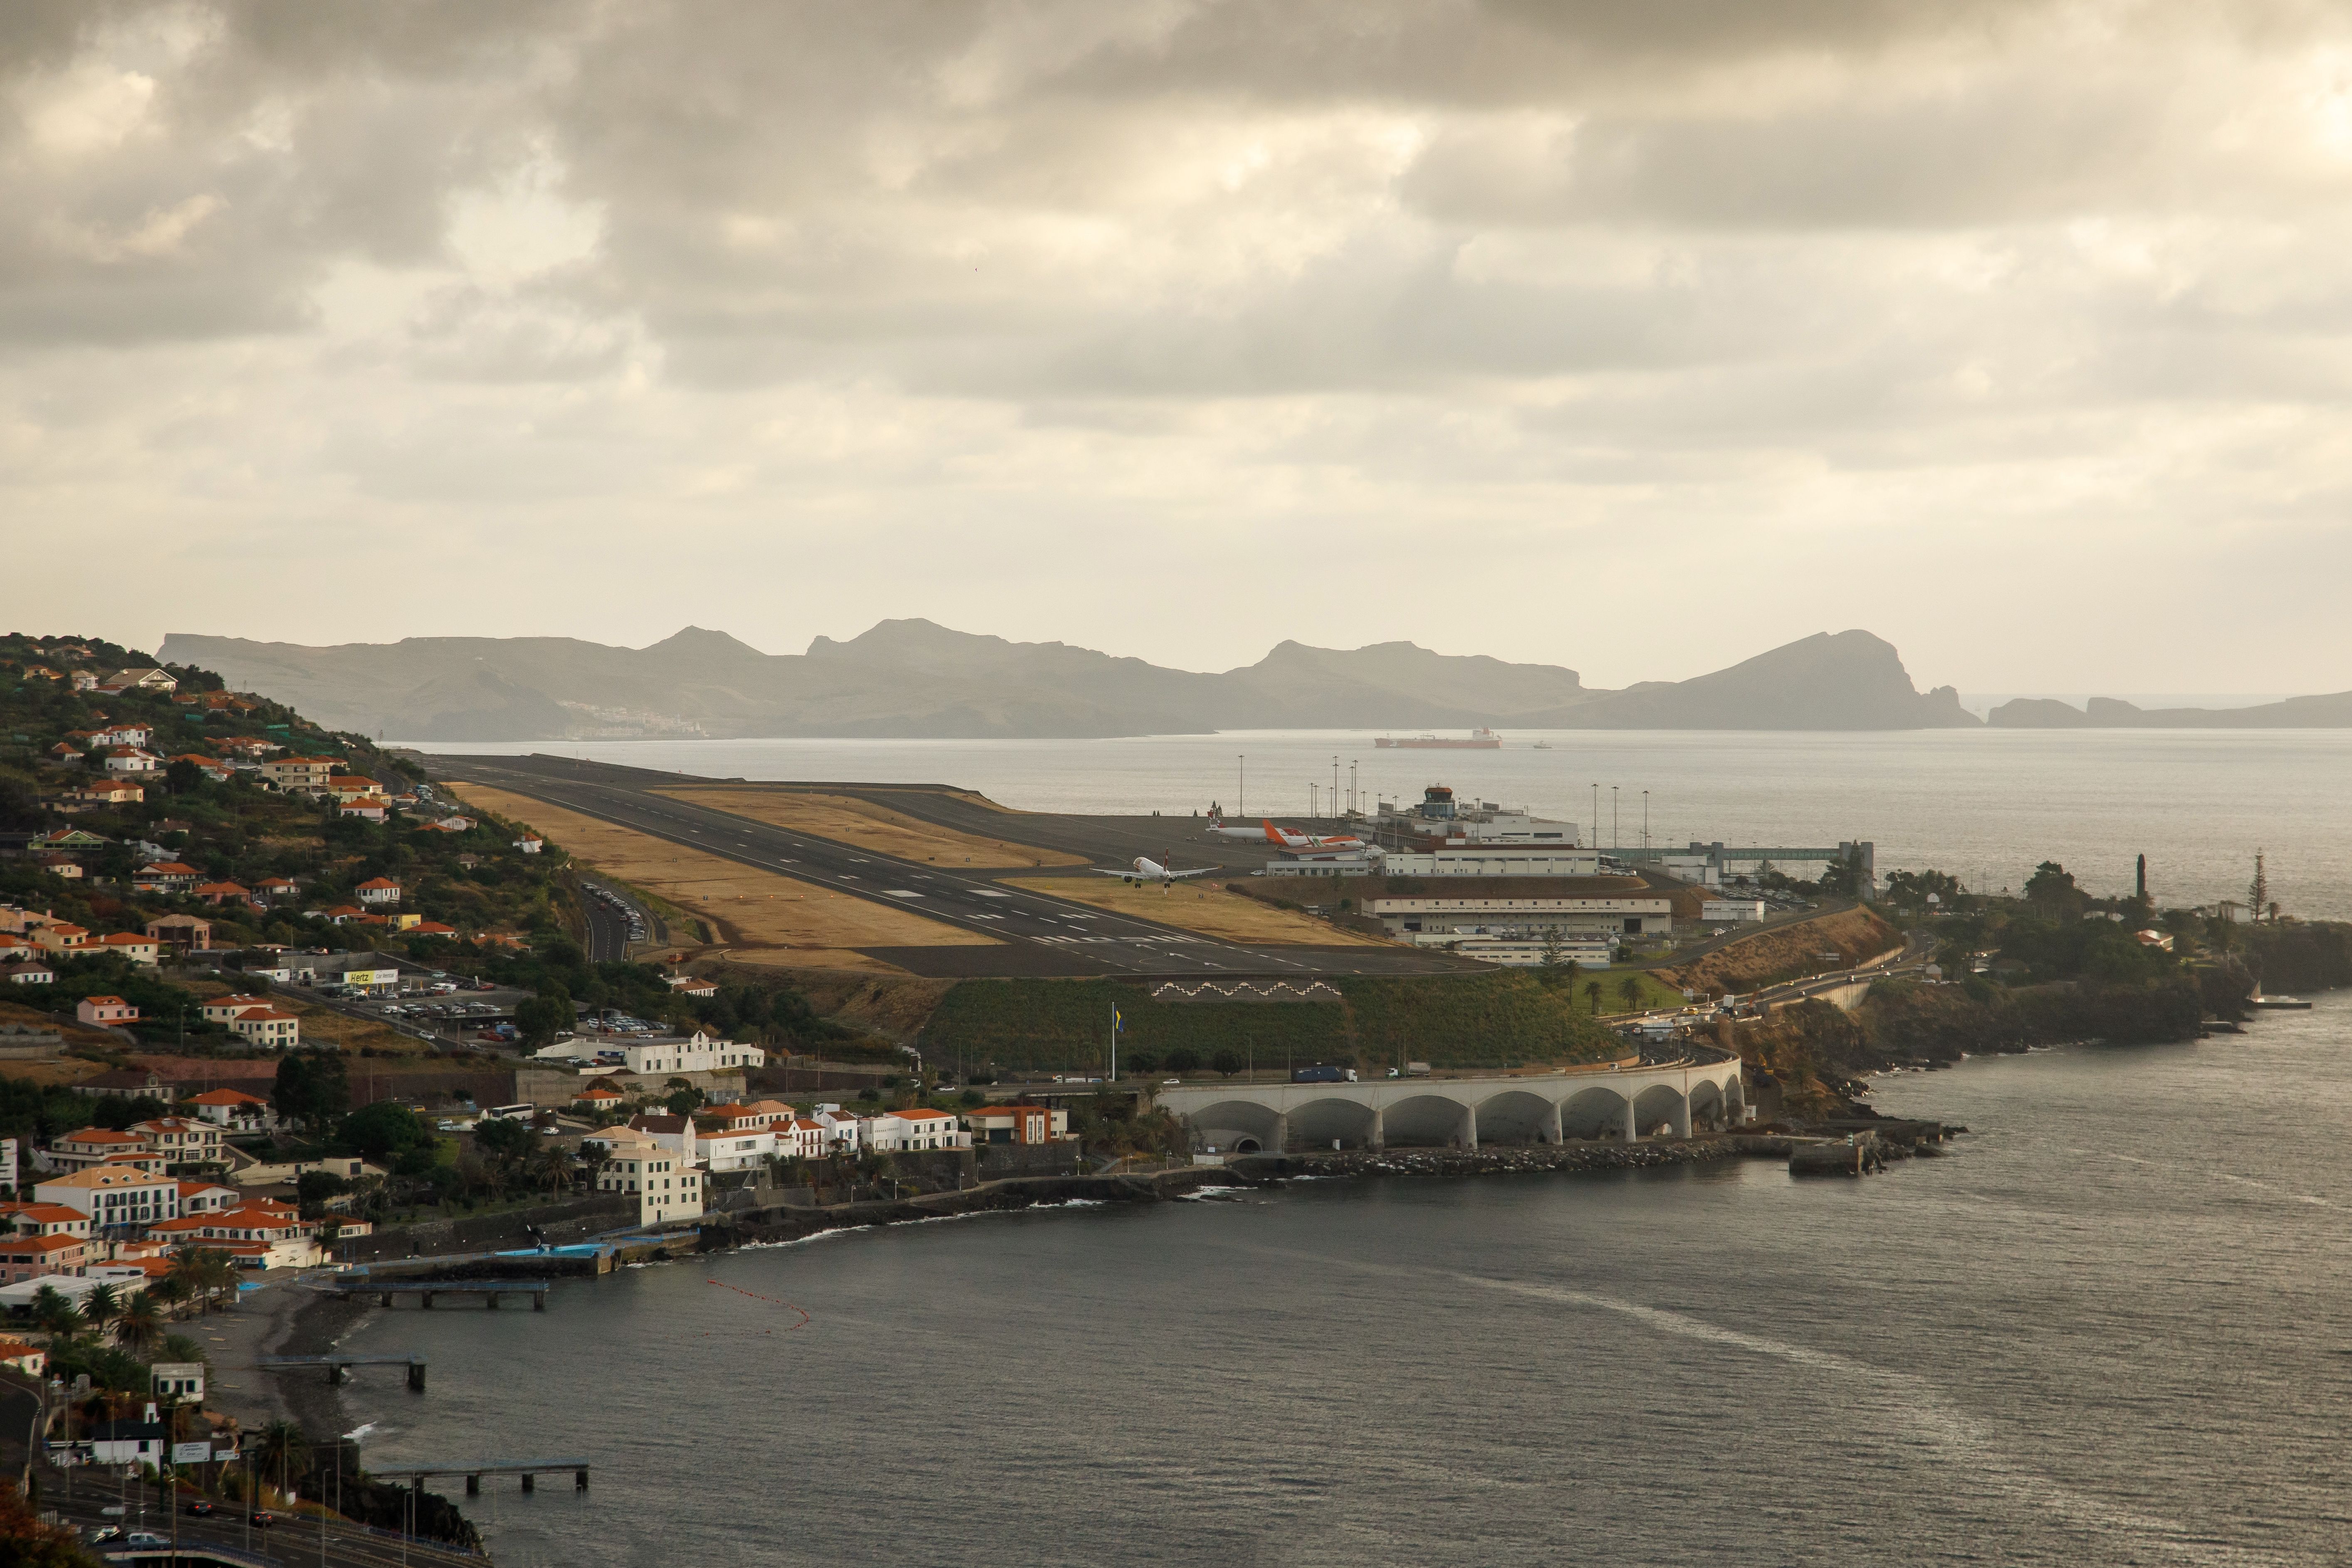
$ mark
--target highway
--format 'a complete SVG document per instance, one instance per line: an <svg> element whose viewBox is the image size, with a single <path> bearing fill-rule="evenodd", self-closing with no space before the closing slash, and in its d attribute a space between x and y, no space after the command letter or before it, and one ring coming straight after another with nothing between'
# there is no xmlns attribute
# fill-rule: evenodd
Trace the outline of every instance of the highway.
<svg viewBox="0 0 2352 1568"><path fill-rule="evenodd" d="M481 1568L487 1558L347 1521L330 1522L322 1531L318 1520L281 1515L271 1528L252 1529L236 1505L223 1503L219 1513L208 1519L167 1513L162 1487L120 1480L113 1467L59 1471L41 1468L42 1500L86 1537L91 1527L120 1524L129 1531L143 1531L186 1547L221 1548L219 1562L297 1568L320 1563L334 1568ZM163 1549L129 1550L118 1542L93 1548L112 1561L165 1563L170 1554ZM110 1505L124 1510L110 1517L100 1510Z"/></svg>
<svg viewBox="0 0 2352 1568"><path fill-rule="evenodd" d="M904 907L929 919L995 938L1002 946L897 947L861 950L916 973L940 976L1219 976L1469 973L1486 967L1443 955L1365 946L1321 948L1242 945L999 884L983 872L953 872L933 864L909 862L651 793L646 786L703 781L546 757L442 756L426 759L436 776L506 789L638 832L868 900ZM1001 837L1023 818L1001 817L991 829Z"/></svg>

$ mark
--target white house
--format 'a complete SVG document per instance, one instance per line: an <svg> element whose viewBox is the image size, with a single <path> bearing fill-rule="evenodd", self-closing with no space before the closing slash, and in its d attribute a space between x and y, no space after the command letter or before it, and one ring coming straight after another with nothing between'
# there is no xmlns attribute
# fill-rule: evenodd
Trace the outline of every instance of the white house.
<svg viewBox="0 0 2352 1568"><path fill-rule="evenodd" d="M45 1180L36 1184L35 1201L71 1208L89 1217L95 1230L142 1228L178 1217L178 1181L167 1175L150 1173L128 1164L106 1163Z"/></svg>
<svg viewBox="0 0 2352 1568"><path fill-rule="evenodd" d="M632 1140L611 1142L610 1152L596 1177L598 1190L635 1199L638 1225L652 1225L673 1219L699 1217L704 1212L703 1172L674 1150Z"/></svg>
<svg viewBox="0 0 2352 1568"><path fill-rule="evenodd" d="M229 1089L216 1089L191 1098L182 1103L201 1119L224 1128L237 1131L260 1131L267 1127L270 1120L269 1102L265 1099Z"/></svg>
<svg viewBox="0 0 2352 1568"><path fill-rule="evenodd" d="M856 1154L863 1146L866 1129L860 1118L844 1113L838 1104L821 1104L815 1107L813 1120L824 1131L824 1152Z"/></svg>
<svg viewBox="0 0 2352 1568"><path fill-rule="evenodd" d="M970 1134L962 1129L957 1117L947 1112L926 1108L895 1112L895 1118L902 1126L900 1148L914 1151L964 1149L971 1146Z"/></svg>
<svg viewBox="0 0 2352 1568"><path fill-rule="evenodd" d="M698 1029L690 1038L628 1045L623 1048L624 1064L629 1072L641 1076L677 1074L755 1068L765 1064L765 1052L759 1047L716 1039Z"/></svg>
<svg viewBox="0 0 2352 1568"><path fill-rule="evenodd" d="M698 1136L697 1149L709 1171L715 1172L751 1169L762 1165L767 1156L779 1152L773 1132L765 1129L702 1133Z"/></svg>

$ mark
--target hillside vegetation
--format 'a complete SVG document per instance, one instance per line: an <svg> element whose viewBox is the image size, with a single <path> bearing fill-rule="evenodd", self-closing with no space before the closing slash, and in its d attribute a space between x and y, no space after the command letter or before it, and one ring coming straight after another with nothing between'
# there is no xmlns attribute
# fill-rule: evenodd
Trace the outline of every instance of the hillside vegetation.
<svg viewBox="0 0 2352 1568"><path fill-rule="evenodd" d="M1619 1037L1595 1022L1568 986L1549 986L1530 972L1500 972L1463 976L1333 979L1340 1000L1278 1003L1156 1002L1137 986L1116 981L975 980L961 983L947 994L922 1030L919 1047L934 1065L960 1062L977 1071L1101 1071L1107 1062L1113 1008L1122 1013L1121 1061L1142 1068L1181 1049L1207 1065L1221 1052L1234 1052L1264 1067L1338 1061L1379 1073L1410 1059L1453 1067L1506 1067L1609 1059L1624 1050Z"/></svg>

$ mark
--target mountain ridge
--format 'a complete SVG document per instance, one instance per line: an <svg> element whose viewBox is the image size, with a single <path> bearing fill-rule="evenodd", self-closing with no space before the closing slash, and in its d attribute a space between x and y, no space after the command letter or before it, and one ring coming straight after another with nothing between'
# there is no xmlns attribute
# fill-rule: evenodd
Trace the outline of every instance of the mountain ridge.
<svg viewBox="0 0 2352 1568"><path fill-rule="evenodd" d="M1588 688L1571 668L1439 653L1400 639L1335 650L1285 639L1255 663L1213 673L1177 670L1065 643L1020 643L908 618L885 620L845 641L819 636L803 655L767 655L727 633L692 626L637 650L562 637L428 637L318 647L182 633L166 637L161 658L217 669L231 686L295 703L333 727L411 740L552 740L688 733L732 738L1078 738L1277 728L1467 729L1508 728L1886 729L1977 725L1948 687L1917 692L1893 646L1865 631L1822 632L1689 681L1639 683L1618 691Z"/></svg>

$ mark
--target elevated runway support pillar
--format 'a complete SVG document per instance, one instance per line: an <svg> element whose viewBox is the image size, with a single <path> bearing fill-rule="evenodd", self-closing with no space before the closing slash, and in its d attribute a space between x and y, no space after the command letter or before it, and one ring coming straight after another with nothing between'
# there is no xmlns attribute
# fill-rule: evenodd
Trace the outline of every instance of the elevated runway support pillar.
<svg viewBox="0 0 2352 1568"><path fill-rule="evenodd" d="M410 1390L420 1393L425 1390L425 1364L421 1362L411 1363L407 1370L407 1385Z"/></svg>
<svg viewBox="0 0 2352 1568"><path fill-rule="evenodd" d="M1372 1109L1370 1123L1367 1142L1368 1148L1376 1152L1385 1149L1384 1117L1382 1110L1377 1106Z"/></svg>
<svg viewBox="0 0 2352 1568"><path fill-rule="evenodd" d="M1691 1120L1688 1098L1686 1094L1677 1100L1672 1119L1672 1125L1676 1138L1686 1140L1691 1137Z"/></svg>
<svg viewBox="0 0 2352 1568"><path fill-rule="evenodd" d="M1560 1105L1555 1101L1548 1106L1540 1139L1546 1142L1556 1145L1563 1142L1563 1133Z"/></svg>
<svg viewBox="0 0 2352 1568"><path fill-rule="evenodd" d="M1630 1095L1624 1108L1622 1121L1622 1137L1628 1142L1638 1141L1640 1132L1634 1109Z"/></svg>
<svg viewBox="0 0 2352 1568"><path fill-rule="evenodd" d="M1277 1112L1275 1118L1273 1135L1273 1152L1278 1153L1286 1152L1289 1140L1289 1124L1286 1113Z"/></svg>
<svg viewBox="0 0 2352 1568"><path fill-rule="evenodd" d="M1465 1105L1457 1135L1458 1145L1465 1150L1475 1150L1478 1146L1478 1134L1476 1108L1473 1105Z"/></svg>

